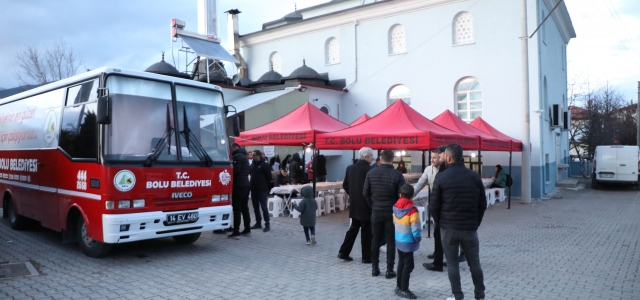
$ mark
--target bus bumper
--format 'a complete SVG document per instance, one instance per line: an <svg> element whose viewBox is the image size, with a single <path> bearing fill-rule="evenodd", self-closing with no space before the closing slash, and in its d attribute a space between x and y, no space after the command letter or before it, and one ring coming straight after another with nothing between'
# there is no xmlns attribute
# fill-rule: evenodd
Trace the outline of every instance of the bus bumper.
<svg viewBox="0 0 640 300"><path fill-rule="evenodd" d="M195 210L164 212L159 211L155 212L134 213L126 214L102 214L102 220L104 234L103 237L105 243L123 243L179 235L230 228L231 222L232 207L229 204L225 206L206 207ZM183 213L190 213L198 211L198 220L192 223L187 223L172 225L166 225L167 216Z"/></svg>

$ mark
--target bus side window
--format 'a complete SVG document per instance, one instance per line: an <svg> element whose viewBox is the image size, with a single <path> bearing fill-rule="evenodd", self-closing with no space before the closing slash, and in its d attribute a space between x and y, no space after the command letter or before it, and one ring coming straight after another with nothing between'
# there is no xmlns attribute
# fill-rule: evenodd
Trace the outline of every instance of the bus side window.
<svg viewBox="0 0 640 300"><path fill-rule="evenodd" d="M69 106L90 101L94 100L98 98L97 89L100 82L96 79L72 87L68 89L66 102L66 106Z"/></svg>
<svg viewBox="0 0 640 300"><path fill-rule="evenodd" d="M98 151L97 109L97 102L92 102L87 104L64 108L61 127L61 132L59 141L59 145L67 154L73 158L92 159L97 159Z"/></svg>

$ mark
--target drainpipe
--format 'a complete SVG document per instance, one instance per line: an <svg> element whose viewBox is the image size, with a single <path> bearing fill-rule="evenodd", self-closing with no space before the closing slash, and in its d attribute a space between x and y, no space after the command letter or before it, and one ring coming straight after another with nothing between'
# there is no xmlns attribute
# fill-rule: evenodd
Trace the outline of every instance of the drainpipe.
<svg viewBox="0 0 640 300"><path fill-rule="evenodd" d="M230 53L240 62L235 64L238 68L238 73L240 78L248 76L248 72L247 65L240 53L239 46L239 27L238 14L241 13L238 9L234 9L227 11L228 15L228 36L232 49Z"/></svg>
<svg viewBox="0 0 640 300"><path fill-rule="evenodd" d="M356 19L353 24L354 26L354 66L354 81L344 88L344 90L348 90L357 82L358 76L358 61L357 34L357 30L358 22Z"/></svg>

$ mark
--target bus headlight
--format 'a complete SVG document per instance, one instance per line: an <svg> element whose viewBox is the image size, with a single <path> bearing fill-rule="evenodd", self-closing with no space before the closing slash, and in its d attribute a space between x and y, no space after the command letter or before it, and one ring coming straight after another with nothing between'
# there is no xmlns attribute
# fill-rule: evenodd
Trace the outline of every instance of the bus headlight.
<svg viewBox="0 0 640 300"><path fill-rule="evenodd" d="M224 194L222 195L221 196L221 201L227 201L229 200L229 196L228 194Z"/></svg>
<svg viewBox="0 0 640 300"><path fill-rule="evenodd" d="M145 200L143 199L135 199L137 200L133 200L133 208L141 208L145 207Z"/></svg>
<svg viewBox="0 0 640 300"><path fill-rule="evenodd" d="M212 195L212 200L210 201L215 202L219 202L221 199L221 195Z"/></svg>
<svg viewBox="0 0 640 300"><path fill-rule="evenodd" d="M109 210L113 210L115 206L115 205L114 201L106 201L105 204L106 209Z"/></svg>
<svg viewBox="0 0 640 300"><path fill-rule="evenodd" d="M119 209L130 208L131 206L131 201L129 200L119 200L118 203L118 207Z"/></svg>

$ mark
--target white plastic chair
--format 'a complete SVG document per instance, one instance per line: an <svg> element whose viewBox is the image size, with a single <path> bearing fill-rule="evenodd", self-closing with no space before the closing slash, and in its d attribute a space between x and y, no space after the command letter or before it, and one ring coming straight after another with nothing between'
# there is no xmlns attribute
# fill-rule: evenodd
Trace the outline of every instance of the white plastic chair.
<svg viewBox="0 0 640 300"><path fill-rule="evenodd" d="M274 198L269 198L268 201L268 209L269 213L273 218L277 218L283 214L283 199L277 196L272 197Z"/></svg>
<svg viewBox="0 0 640 300"><path fill-rule="evenodd" d="M332 212L335 213L335 199L334 195L328 194L327 193L324 197L325 199L325 214L328 214Z"/></svg>
<svg viewBox="0 0 640 300"><path fill-rule="evenodd" d="M344 193L334 194L335 200L335 205L336 211L344 211L346 206L345 201L345 195Z"/></svg>
<svg viewBox="0 0 640 300"><path fill-rule="evenodd" d="M316 216L318 217L324 214L325 214L325 201L324 197L316 197L315 199L317 203L317 207Z"/></svg>
<svg viewBox="0 0 640 300"><path fill-rule="evenodd" d="M425 207L423 206L416 206L417 209L419 214L421 226L421 228L425 228L427 220L427 216Z"/></svg>
<svg viewBox="0 0 640 300"><path fill-rule="evenodd" d="M506 192L505 194L506 189L504 188L495 188L495 195L496 201L500 202L504 202L506 199Z"/></svg>
<svg viewBox="0 0 640 300"><path fill-rule="evenodd" d="M487 201L489 205L494 205L496 200L496 189L492 188L487 190L489 193L489 195L487 197Z"/></svg>
<svg viewBox="0 0 640 300"><path fill-rule="evenodd" d="M299 218L301 214L299 211L293 208L290 211L289 217L294 218ZM293 198L295 199L291 199L293 205L294 202L296 205L300 203L303 200L300 198Z"/></svg>

